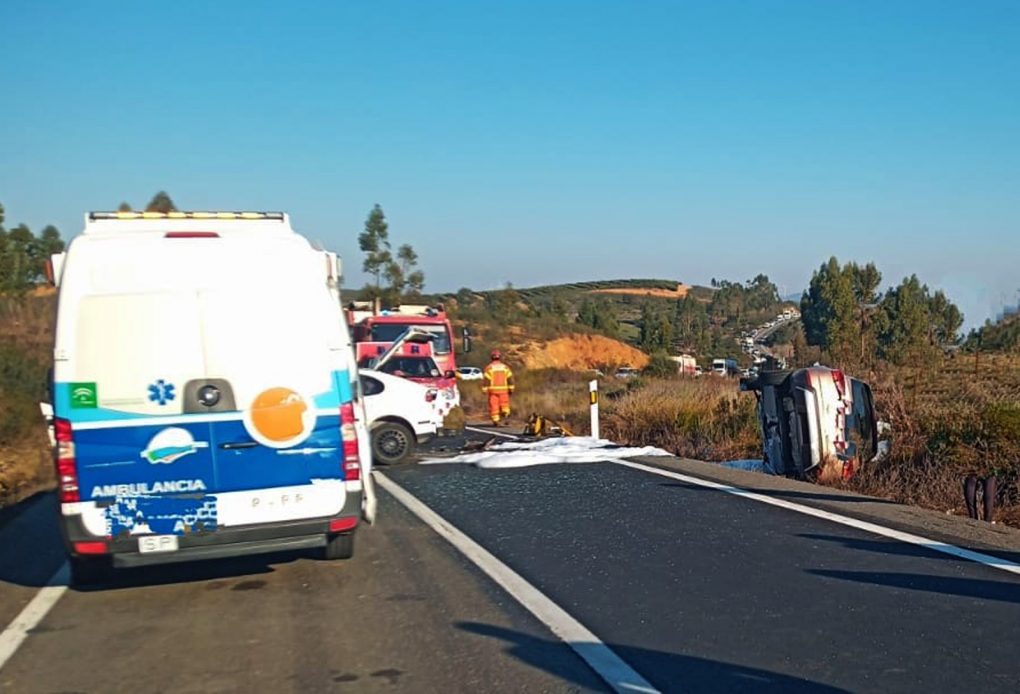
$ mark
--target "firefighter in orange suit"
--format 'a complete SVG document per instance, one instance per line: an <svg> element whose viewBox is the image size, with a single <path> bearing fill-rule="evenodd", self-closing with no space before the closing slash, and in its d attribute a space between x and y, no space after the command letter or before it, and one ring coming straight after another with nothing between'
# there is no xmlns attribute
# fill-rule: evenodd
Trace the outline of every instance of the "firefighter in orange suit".
<svg viewBox="0 0 1020 694"><path fill-rule="evenodd" d="M501 354L499 350L492 350L491 355L491 361L483 370L484 381L483 390L488 396L490 416L494 426L500 426L500 420L509 418L510 412L510 394L514 391L513 374L509 366L501 360Z"/></svg>

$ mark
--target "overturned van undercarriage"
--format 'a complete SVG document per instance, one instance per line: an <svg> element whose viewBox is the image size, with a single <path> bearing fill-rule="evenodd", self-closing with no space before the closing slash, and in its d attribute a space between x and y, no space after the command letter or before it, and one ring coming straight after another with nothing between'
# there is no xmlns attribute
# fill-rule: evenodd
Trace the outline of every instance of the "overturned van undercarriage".
<svg viewBox="0 0 1020 694"><path fill-rule="evenodd" d="M741 380L741 390L754 392L758 403L757 410L762 431L765 467L770 473L796 478L848 479L862 463L874 460L879 451L878 428L870 385L824 365L793 370L765 371L755 378Z"/></svg>

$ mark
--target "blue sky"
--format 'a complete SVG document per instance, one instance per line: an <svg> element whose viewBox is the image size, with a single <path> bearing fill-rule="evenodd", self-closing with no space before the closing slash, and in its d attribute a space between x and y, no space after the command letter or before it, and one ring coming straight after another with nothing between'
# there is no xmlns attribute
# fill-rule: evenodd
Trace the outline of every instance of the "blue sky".
<svg viewBox="0 0 1020 694"><path fill-rule="evenodd" d="M9 223L56 224L67 237L80 230L82 211L145 203L160 188L186 209L284 209L299 230L345 255L352 285L364 283L356 237L372 204L381 203L390 221L392 240L416 247L431 291L530 285L605 278L656 277L706 284L712 277L741 280L765 271L788 293L804 289L812 271L830 256L878 264L888 282L916 272L929 286L945 288L974 325L1017 301L1020 228L1020 2L566 2L226 2L122 3L5 1L1 4L0 195Z"/></svg>

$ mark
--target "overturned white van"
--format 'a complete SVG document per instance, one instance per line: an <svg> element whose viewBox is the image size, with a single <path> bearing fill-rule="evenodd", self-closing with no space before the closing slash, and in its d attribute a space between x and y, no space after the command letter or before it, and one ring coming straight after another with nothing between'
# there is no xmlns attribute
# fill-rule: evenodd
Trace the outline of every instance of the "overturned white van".
<svg viewBox="0 0 1020 694"><path fill-rule="evenodd" d="M338 294L339 262L334 254L318 251L292 229L284 213L88 213L83 231L53 263L59 294L53 377L54 429L62 527L76 583L98 581L113 567L229 556L278 550L322 547L327 558L349 558L362 506L362 476L369 463L355 414L357 372Z"/></svg>

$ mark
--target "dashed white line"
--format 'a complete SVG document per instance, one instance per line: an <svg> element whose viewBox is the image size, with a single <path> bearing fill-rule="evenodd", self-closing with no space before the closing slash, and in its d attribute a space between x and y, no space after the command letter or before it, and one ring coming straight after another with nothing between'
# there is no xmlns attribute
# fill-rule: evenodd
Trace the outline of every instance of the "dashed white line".
<svg viewBox="0 0 1020 694"><path fill-rule="evenodd" d="M870 533L977 563L996 569L1020 575L1020 564L995 556L978 552L910 533L896 530L873 523L857 519L729 485L695 477L631 461L614 460L613 462L620 465L746 498L854 528Z"/></svg>
<svg viewBox="0 0 1020 694"><path fill-rule="evenodd" d="M476 542L466 535L396 483L376 470L379 484L422 521L450 543L505 590L571 648L617 693L652 693L658 691L589 630L558 605Z"/></svg>
<svg viewBox="0 0 1020 694"><path fill-rule="evenodd" d="M36 627L57 602L67 589L68 579L68 564L65 562L50 579L45 587L41 588L33 598L4 630L0 635L0 669L2 669L9 659L13 656L27 636L29 631Z"/></svg>

